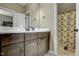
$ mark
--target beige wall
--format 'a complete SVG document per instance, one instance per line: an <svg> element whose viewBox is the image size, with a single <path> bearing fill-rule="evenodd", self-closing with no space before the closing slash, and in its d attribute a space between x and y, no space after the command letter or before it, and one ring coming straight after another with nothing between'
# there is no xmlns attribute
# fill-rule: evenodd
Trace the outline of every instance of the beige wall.
<svg viewBox="0 0 79 59"><path fill-rule="evenodd" d="M53 4L49 3L44 3L46 4L42 3L40 5L40 27L47 27L48 28L49 27L50 29L51 24L50 22L52 22L50 21L54 19L52 19L53 15Z"/></svg>
<svg viewBox="0 0 79 59"><path fill-rule="evenodd" d="M54 14L53 4L51 3L41 3L40 6L40 27L44 27L42 28L46 27L44 28L50 28L51 29L51 33L50 46L50 50L52 50L54 49L53 46L54 48L53 44L54 46L53 41L53 32L54 28L53 30L54 26L54 22L53 24L54 20L54 16L53 18Z"/></svg>
<svg viewBox="0 0 79 59"><path fill-rule="evenodd" d="M58 3L57 5L58 9L58 13L62 13L74 10L76 10L76 4L74 3Z"/></svg>
<svg viewBox="0 0 79 59"><path fill-rule="evenodd" d="M24 13L24 7L21 6L15 3L0 3L0 7L4 7L15 11L20 13Z"/></svg>

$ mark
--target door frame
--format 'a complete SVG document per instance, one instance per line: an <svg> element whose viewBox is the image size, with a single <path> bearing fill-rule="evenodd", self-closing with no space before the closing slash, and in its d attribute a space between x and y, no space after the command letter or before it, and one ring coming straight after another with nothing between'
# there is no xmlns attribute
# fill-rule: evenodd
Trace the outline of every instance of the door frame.
<svg viewBox="0 0 79 59"><path fill-rule="evenodd" d="M54 42L53 40L54 46L54 54L57 55L58 55L57 46L58 43L57 38L57 4L55 2L54 7ZM76 40L75 47L75 56L79 56L79 36L78 38L79 34L77 31L76 35L76 39L75 42ZM76 29L79 29L79 3L76 3Z"/></svg>
<svg viewBox="0 0 79 59"><path fill-rule="evenodd" d="M76 47L75 51L75 55L78 56L79 56L79 33L77 31L76 33L76 41L75 46L76 44L75 49ZM79 29L79 3L76 3L76 29Z"/></svg>
<svg viewBox="0 0 79 59"><path fill-rule="evenodd" d="M57 3L54 3L54 8L53 6L54 10L54 18L53 16L54 22L53 24L54 26L53 32L54 36L53 35L54 38L54 42L53 40L54 46L54 54L57 55L57 42L58 44L57 37Z"/></svg>

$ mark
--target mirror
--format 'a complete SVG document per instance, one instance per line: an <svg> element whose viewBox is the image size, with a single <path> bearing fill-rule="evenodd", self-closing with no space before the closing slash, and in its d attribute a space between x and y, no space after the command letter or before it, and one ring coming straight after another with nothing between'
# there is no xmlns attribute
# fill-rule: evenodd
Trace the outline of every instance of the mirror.
<svg viewBox="0 0 79 59"><path fill-rule="evenodd" d="M40 7L38 3L30 3L32 4L28 3L30 4L27 4L26 10L27 8L26 13L26 15L28 19L26 22L28 21L28 27L30 27L39 28L40 26Z"/></svg>
<svg viewBox="0 0 79 59"><path fill-rule="evenodd" d="M18 13L15 11L5 8L1 7L3 8L0 8L0 26L5 27L20 27L25 28L25 14L24 13L22 14L23 13Z"/></svg>
<svg viewBox="0 0 79 59"><path fill-rule="evenodd" d="M13 17L0 14L0 26L9 27L13 27Z"/></svg>
<svg viewBox="0 0 79 59"><path fill-rule="evenodd" d="M9 27L21 27L26 28L24 27L29 28L39 28L40 26L40 7L39 3L28 3L26 7L27 8L23 7L27 10L25 10L25 15L23 12L23 14L15 12L16 11L5 9L7 8L1 8L0 6L0 26ZM19 20L20 20L20 21L19 22Z"/></svg>
<svg viewBox="0 0 79 59"><path fill-rule="evenodd" d="M5 27L13 27L13 17L12 13L7 10L5 10L0 8L0 26Z"/></svg>

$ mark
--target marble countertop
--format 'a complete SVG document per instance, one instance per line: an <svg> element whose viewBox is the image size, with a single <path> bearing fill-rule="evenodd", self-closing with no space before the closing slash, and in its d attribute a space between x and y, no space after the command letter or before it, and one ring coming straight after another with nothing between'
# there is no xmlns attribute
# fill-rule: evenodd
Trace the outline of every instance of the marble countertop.
<svg viewBox="0 0 79 59"><path fill-rule="evenodd" d="M51 30L48 28L35 28L35 30L26 31L24 28L16 27L0 27L0 34L4 34L15 33L28 33L41 32L47 32Z"/></svg>

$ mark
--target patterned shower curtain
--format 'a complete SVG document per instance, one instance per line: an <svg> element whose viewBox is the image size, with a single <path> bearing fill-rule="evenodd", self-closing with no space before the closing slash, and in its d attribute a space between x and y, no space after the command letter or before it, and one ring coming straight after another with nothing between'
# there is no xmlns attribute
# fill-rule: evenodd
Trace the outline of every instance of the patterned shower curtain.
<svg viewBox="0 0 79 59"><path fill-rule="evenodd" d="M58 37L57 41L58 39L58 46L59 46L63 49L69 51L74 51L75 49L75 39L76 39L74 30L76 27L76 12L74 11L70 11L72 12L61 13L63 14L58 14L58 15L57 19L58 17L57 22L57 32L58 30L57 35L57 39Z"/></svg>

